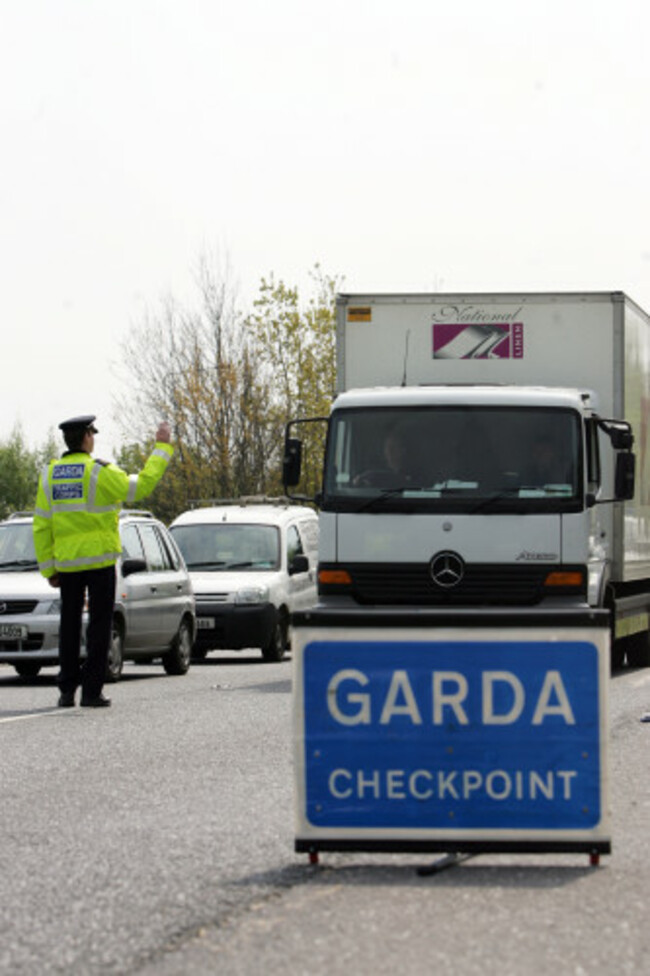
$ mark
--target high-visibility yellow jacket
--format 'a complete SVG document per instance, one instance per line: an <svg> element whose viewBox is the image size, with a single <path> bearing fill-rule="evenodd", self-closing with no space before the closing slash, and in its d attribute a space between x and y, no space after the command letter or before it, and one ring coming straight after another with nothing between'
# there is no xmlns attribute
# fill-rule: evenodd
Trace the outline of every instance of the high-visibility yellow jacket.
<svg viewBox="0 0 650 976"><path fill-rule="evenodd" d="M40 475L33 525L34 544L40 571L46 578L62 572L72 572L106 567L115 563L121 551L119 531L119 512L123 502L134 503L150 494L162 476L173 453L173 448L169 443L158 442L139 474L129 475L116 465L94 459L85 452L69 452L46 466Z"/></svg>

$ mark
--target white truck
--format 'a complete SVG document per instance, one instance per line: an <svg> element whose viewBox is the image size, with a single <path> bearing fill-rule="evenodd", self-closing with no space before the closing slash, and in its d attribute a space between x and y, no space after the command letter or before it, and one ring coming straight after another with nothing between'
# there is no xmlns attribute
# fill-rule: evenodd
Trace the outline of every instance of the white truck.
<svg viewBox="0 0 650 976"><path fill-rule="evenodd" d="M319 607L411 610L439 608L465 613L488 608L534 608L537 613L568 608L602 608L610 610L613 667L650 665L650 461L647 444L650 409L650 317L622 292L540 293L514 294L340 294L337 299L337 394L327 419L327 431L322 486L315 500L320 510ZM297 436L303 417L287 425L284 461L285 491L298 499L303 438Z"/></svg>

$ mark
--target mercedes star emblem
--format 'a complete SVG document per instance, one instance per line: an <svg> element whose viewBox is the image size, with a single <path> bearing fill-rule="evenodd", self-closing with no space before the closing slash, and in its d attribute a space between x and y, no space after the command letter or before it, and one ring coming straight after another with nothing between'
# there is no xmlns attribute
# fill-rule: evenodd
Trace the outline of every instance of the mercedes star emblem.
<svg viewBox="0 0 650 976"><path fill-rule="evenodd" d="M464 577L465 569L463 558L453 551L443 551L436 554L432 559L430 565L430 571L433 582L440 587L451 588L457 586Z"/></svg>

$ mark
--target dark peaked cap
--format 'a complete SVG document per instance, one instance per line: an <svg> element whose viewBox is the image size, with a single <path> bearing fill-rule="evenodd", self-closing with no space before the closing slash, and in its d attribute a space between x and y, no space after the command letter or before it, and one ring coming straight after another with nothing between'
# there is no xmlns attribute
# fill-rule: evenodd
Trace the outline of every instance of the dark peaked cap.
<svg viewBox="0 0 650 976"><path fill-rule="evenodd" d="M93 424L97 416L93 415L83 415L77 417L71 418L60 423L58 428L64 431L69 431L74 429L89 430L93 433L98 433L98 431Z"/></svg>

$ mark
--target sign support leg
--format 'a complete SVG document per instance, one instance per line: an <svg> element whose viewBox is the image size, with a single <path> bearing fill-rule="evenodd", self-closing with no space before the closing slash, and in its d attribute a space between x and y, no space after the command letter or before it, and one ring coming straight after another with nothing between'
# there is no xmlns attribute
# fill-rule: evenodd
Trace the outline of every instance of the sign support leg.
<svg viewBox="0 0 650 976"><path fill-rule="evenodd" d="M458 865L471 858L477 856L480 852L452 852L433 862L429 865L422 866L418 868L416 873L420 876L429 876Z"/></svg>

